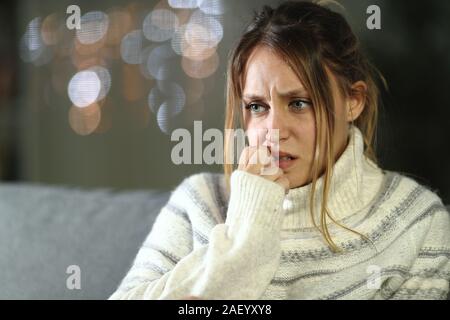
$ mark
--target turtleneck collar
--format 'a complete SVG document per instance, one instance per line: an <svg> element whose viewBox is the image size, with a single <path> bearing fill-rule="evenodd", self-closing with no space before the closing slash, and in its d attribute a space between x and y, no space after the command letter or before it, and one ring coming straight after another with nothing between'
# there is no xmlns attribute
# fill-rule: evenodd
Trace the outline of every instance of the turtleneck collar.
<svg viewBox="0 0 450 320"><path fill-rule="evenodd" d="M381 185L383 178L383 171L364 155L364 146L362 132L355 126L351 126L348 143L344 151L334 165L328 197L328 208L332 217L336 220L340 220L356 213L368 205L375 196ZM312 185L312 183L301 187L290 189L284 200L283 204L284 214L283 229L309 228L314 226L309 209L309 196ZM319 224L320 210L320 206L322 198L323 182L324 179L322 175L317 181L316 185L315 202L315 221ZM331 219L326 219L330 223Z"/></svg>

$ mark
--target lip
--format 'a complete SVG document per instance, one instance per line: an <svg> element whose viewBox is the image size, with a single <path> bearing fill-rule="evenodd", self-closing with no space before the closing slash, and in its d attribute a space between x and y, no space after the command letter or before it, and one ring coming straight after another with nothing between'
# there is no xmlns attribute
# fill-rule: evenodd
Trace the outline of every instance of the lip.
<svg viewBox="0 0 450 320"><path fill-rule="evenodd" d="M293 166L296 161L299 160L296 158L294 158L289 160L285 160L275 159L276 166L277 165L280 169L284 170L288 169Z"/></svg>
<svg viewBox="0 0 450 320"><path fill-rule="evenodd" d="M294 165L294 164L298 159L298 157L289 153L280 150L278 153L278 158L274 158L275 163L279 168L284 170L289 168ZM285 157L287 156L293 158L289 160L282 160L279 158Z"/></svg>
<svg viewBox="0 0 450 320"><path fill-rule="evenodd" d="M282 150L278 150L278 155L279 157L288 156L293 158L296 159L298 158L298 156L291 154ZM269 146L268 148L270 153L272 153L272 148Z"/></svg>
<svg viewBox="0 0 450 320"><path fill-rule="evenodd" d="M278 154L280 158L286 156L287 156L291 157L295 159L298 157L296 156L286 152L284 152L280 150L278 153Z"/></svg>

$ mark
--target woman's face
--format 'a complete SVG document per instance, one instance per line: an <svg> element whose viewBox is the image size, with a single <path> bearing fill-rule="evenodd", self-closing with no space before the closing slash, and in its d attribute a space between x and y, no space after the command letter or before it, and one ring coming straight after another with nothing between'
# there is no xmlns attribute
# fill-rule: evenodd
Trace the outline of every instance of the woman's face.
<svg viewBox="0 0 450 320"><path fill-rule="evenodd" d="M301 82L290 67L278 56L266 47L259 46L252 53L248 61L243 91L243 107L244 120L249 140L250 146L265 145L272 149L272 153L276 152L277 140L280 159L277 164L283 171L289 180L291 189L308 184L311 180L310 170L313 159L314 148L316 136L315 131L315 118L311 98ZM335 148L334 153L335 159L341 154L347 145L348 129L348 121L352 121L347 115L347 104L352 102L340 97L333 77L332 77L336 116L336 127L333 136ZM361 113L358 109L352 108L353 120ZM289 154L290 158L282 157ZM278 131L278 139L275 138Z"/></svg>

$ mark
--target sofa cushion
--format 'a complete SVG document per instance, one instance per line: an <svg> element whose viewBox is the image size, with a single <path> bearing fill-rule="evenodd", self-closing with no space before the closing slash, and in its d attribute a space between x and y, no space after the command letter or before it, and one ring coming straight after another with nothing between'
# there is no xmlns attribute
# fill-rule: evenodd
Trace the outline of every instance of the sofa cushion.
<svg viewBox="0 0 450 320"><path fill-rule="evenodd" d="M162 206L167 202L170 193L155 191L114 191L110 189L94 189L90 190L66 187L58 187L20 183L0 183L0 299L106 299L112 294L128 270ZM80 271L80 289L69 289L66 284L72 273L67 274L68 267L73 265L78 266Z"/></svg>
<svg viewBox="0 0 450 320"><path fill-rule="evenodd" d="M70 187L59 187L22 183L0 183L0 299L106 299L113 293L120 281L124 277L161 208L168 199L169 193L154 191L115 191L111 189L95 189L89 190ZM74 280L79 267L80 290L69 285L70 289L66 285L67 279ZM76 265L74 269L67 268L72 265ZM77 284L76 280L68 283Z"/></svg>

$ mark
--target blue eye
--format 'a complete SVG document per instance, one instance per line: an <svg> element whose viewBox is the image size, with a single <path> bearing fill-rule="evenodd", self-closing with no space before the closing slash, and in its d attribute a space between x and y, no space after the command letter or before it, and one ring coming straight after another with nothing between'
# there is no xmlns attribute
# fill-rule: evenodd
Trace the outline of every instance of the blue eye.
<svg viewBox="0 0 450 320"><path fill-rule="evenodd" d="M266 111L266 107L259 104L253 103L252 103L245 106L246 109L251 111L253 113L260 113Z"/></svg>
<svg viewBox="0 0 450 320"><path fill-rule="evenodd" d="M306 100L295 100L297 101L293 101L291 104L296 111L299 111L304 109L310 106L311 106L311 102Z"/></svg>

